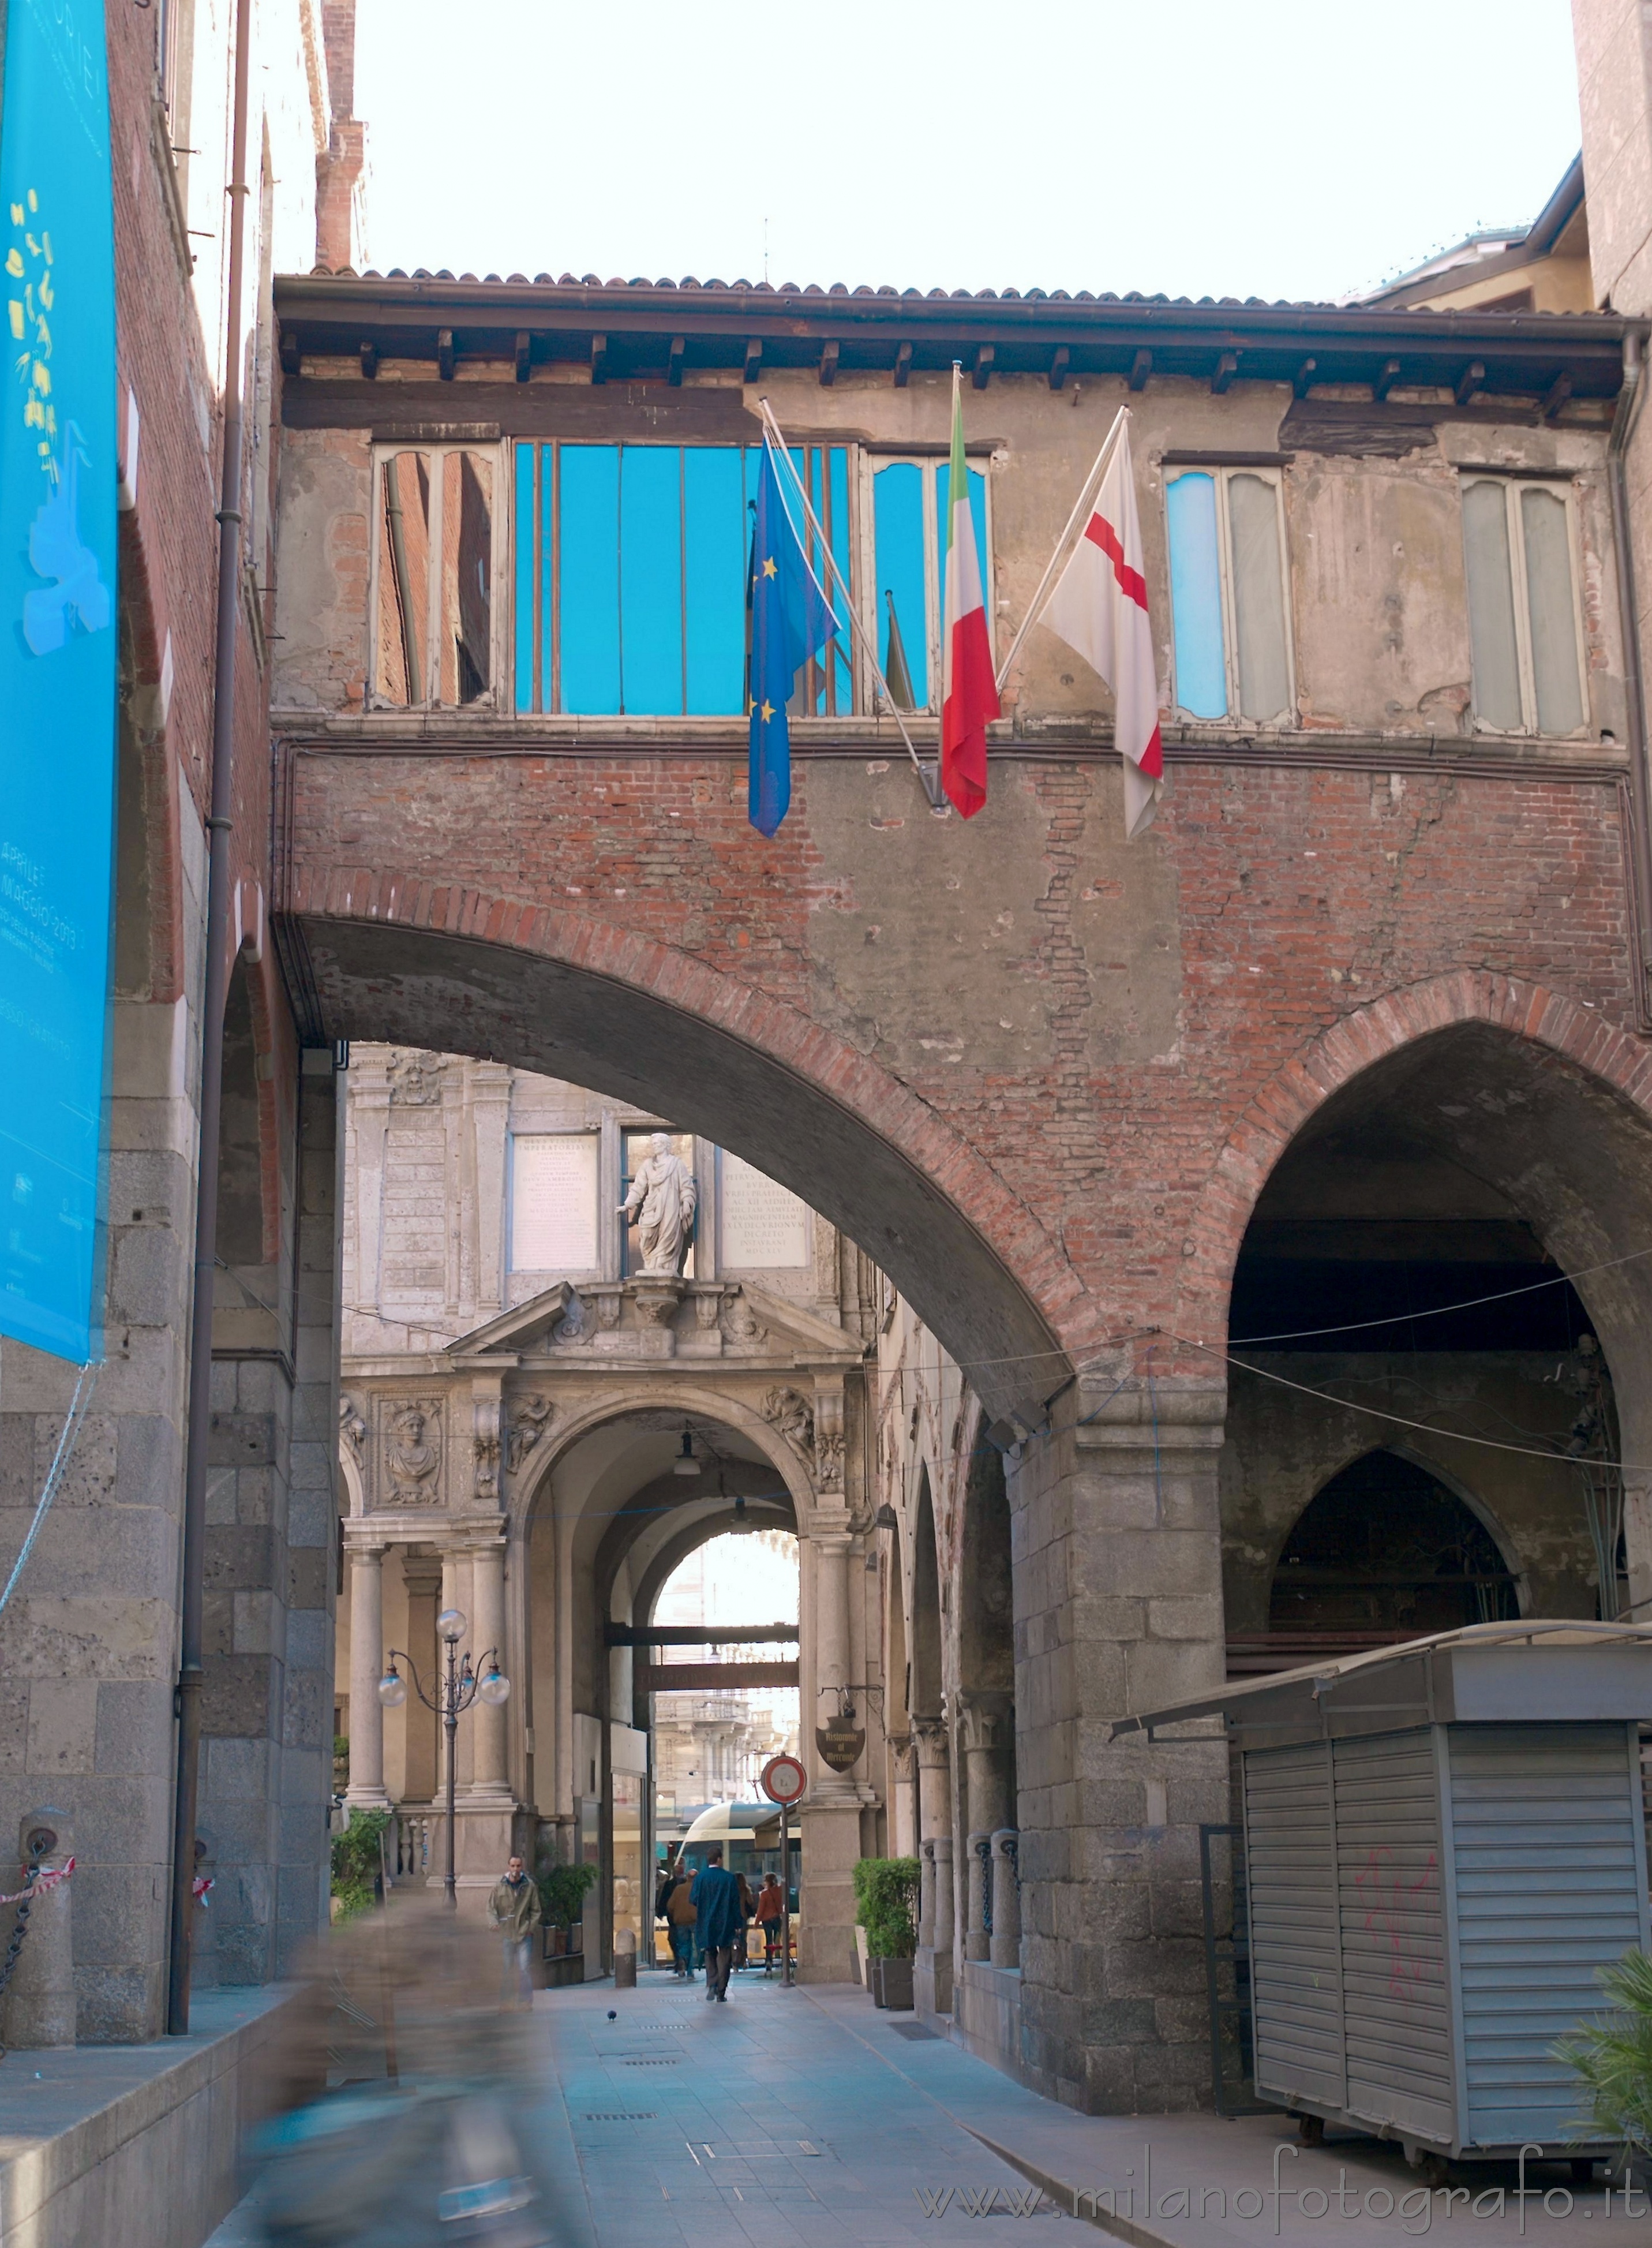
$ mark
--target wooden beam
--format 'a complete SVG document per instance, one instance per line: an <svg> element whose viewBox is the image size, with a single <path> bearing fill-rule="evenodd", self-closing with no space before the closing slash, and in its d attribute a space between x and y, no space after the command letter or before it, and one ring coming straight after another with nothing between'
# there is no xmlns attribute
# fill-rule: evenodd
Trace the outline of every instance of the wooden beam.
<svg viewBox="0 0 1652 2248"><path fill-rule="evenodd" d="M743 382L749 385L757 380L760 373L762 355L762 340L757 338L749 338L744 344Z"/></svg>
<svg viewBox="0 0 1652 2248"><path fill-rule="evenodd" d="M686 344L683 335L671 337L668 349L667 375L668 383L674 387L681 387Z"/></svg>
<svg viewBox="0 0 1652 2248"><path fill-rule="evenodd" d="M893 374L894 387L902 388L908 386L913 353L913 346L909 341L903 341L897 348Z"/></svg>
<svg viewBox="0 0 1652 2248"><path fill-rule="evenodd" d="M1056 347L1052 356L1048 377L1049 386L1052 392L1059 392L1063 389L1070 360L1070 348L1064 344Z"/></svg>
<svg viewBox="0 0 1652 2248"><path fill-rule="evenodd" d="M593 385L602 384L607 380L607 338L606 334L600 333L593 335L591 349L591 380Z"/></svg>
<svg viewBox="0 0 1652 2248"><path fill-rule="evenodd" d="M1229 351L1220 354L1210 380L1210 390L1215 394L1224 394L1230 387L1237 373L1238 363L1237 353Z"/></svg>
<svg viewBox="0 0 1652 2248"><path fill-rule="evenodd" d="M1315 378L1317 360L1310 356L1300 364L1292 380L1293 395L1299 400L1306 397Z"/></svg>
<svg viewBox="0 0 1652 2248"><path fill-rule="evenodd" d="M1465 405L1484 386L1485 375L1484 363L1474 361L1465 367L1455 387L1455 399L1459 406Z"/></svg>
<svg viewBox="0 0 1652 2248"><path fill-rule="evenodd" d="M604 1624L604 1644L608 1647L692 1646L760 1643L799 1643L799 1626L794 1623L778 1622L740 1627L723 1626L637 1626L609 1621Z"/></svg>
<svg viewBox="0 0 1652 2248"><path fill-rule="evenodd" d="M1374 400L1380 401L1386 400L1390 391L1398 381L1401 374L1401 361L1397 359L1391 359L1384 363L1372 384Z"/></svg>
<svg viewBox="0 0 1652 2248"><path fill-rule="evenodd" d="M989 342L979 346L976 351L972 373L972 386L978 391L984 391L989 386L995 359L995 346Z"/></svg>
<svg viewBox="0 0 1652 2248"><path fill-rule="evenodd" d="M454 380L456 360L453 332L449 327L438 330L437 343L437 362L439 376L442 381Z"/></svg>
<svg viewBox="0 0 1652 2248"><path fill-rule="evenodd" d="M379 354L377 344L368 339L363 339L359 346L359 355L361 373L364 378L370 380L376 379L379 368Z"/></svg>
<svg viewBox="0 0 1652 2248"><path fill-rule="evenodd" d="M838 340L832 339L823 343L819 370L819 380L821 387L833 387L838 367L840 346Z"/></svg>
<svg viewBox="0 0 1652 2248"><path fill-rule="evenodd" d="M1551 422L1570 397L1573 387L1573 377L1571 373L1563 371L1556 378L1545 397L1541 408L1542 419Z"/></svg>
<svg viewBox="0 0 1652 2248"><path fill-rule="evenodd" d="M634 1673L636 1689L647 1693L670 1691L703 1693L799 1686L800 1663L793 1660L754 1662L635 1664Z"/></svg>
<svg viewBox="0 0 1652 2248"><path fill-rule="evenodd" d="M529 331L518 331L515 339L515 378L519 384L529 381L531 370L531 341Z"/></svg>
<svg viewBox="0 0 1652 2248"><path fill-rule="evenodd" d="M1151 350L1141 348L1135 352L1128 378L1128 387L1134 394L1144 390L1152 371L1153 360Z"/></svg>

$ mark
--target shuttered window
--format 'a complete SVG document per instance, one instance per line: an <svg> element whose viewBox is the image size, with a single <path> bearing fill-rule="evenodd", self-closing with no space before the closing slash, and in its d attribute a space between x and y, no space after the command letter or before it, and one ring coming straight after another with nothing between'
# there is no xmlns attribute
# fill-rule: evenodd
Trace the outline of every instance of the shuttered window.
<svg viewBox="0 0 1652 2248"><path fill-rule="evenodd" d="M373 564L371 676L373 700L380 706L453 708L493 703L499 666L499 641L492 593L498 572L495 453L460 447L382 448L374 460L375 541Z"/></svg>
<svg viewBox="0 0 1652 2248"><path fill-rule="evenodd" d="M600 716L745 716L746 586L759 447L519 442L514 459L514 698L518 711ZM844 577L853 584L851 451L845 446L799 446L791 455ZM843 648L800 673L792 714L834 716L853 709L853 673Z"/></svg>
<svg viewBox="0 0 1652 2248"><path fill-rule="evenodd" d="M1491 731L1561 736L1580 731L1585 723L1581 641L1575 586L1569 487L1530 481L1476 476L1463 479L1463 510L1475 719Z"/></svg>
<svg viewBox="0 0 1652 2248"><path fill-rule="evenodd" d="M1195 718L1276 725L1291 723L1294 712L1281 489L1278 475L1267 469L1213 467L1176 470L1167 480L1166 503L1170 565L1176 705Z"/></svg>

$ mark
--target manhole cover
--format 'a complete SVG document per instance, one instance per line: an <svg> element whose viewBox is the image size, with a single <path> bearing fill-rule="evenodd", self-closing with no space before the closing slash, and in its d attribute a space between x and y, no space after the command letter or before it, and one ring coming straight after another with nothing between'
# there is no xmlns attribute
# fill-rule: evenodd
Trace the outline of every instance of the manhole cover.
<svg viewBox="0 0 1652 2248"><path fill-rule="evenodd" d="M610 2123L626 2123L658 2119L655 2111L624 2112L586 2112L582 2118L587 2121Z"/></svg>
<svg viewBox="0 0 1652 2248"><path fill-rule="evenodd" d="M680 2056L634 2058L622 2060L621 2065L629 2067L638 2068L667 2066L677 2065Z"/></svg>

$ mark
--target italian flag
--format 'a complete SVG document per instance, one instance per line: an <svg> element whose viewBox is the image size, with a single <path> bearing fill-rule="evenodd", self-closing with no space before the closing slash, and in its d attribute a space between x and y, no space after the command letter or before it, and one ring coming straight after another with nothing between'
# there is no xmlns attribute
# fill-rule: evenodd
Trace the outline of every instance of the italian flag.
<svg viewBox="0 0 1652 2248"><path fill-rule="evenodd" d="M943 685L941 737L941 773L944 792L963 819L972 817L986 802L986 723L1001 716L972 520L962 422L961 372L954 364L951 445L944 585Z"/></svg>

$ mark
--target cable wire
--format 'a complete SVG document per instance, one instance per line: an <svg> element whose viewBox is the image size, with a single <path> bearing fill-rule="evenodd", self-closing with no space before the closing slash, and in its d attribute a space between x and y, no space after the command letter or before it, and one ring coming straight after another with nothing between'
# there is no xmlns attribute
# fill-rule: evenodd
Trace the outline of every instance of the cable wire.
<svg viewBox="0 0 1652 2248"><path fill-rule="evenodd" d="M0 1612L5 1608L21 1576L51 1506L91 1405L99 1368L96 1362L81 1366L63 1428L32 1519L0 1597Z"/></svg>

